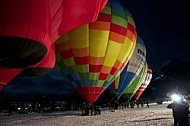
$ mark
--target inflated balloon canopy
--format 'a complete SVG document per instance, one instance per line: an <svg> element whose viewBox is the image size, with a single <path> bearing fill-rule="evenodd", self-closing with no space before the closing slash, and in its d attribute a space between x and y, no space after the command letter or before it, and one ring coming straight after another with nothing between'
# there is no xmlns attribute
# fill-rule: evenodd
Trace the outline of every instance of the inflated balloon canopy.
<svg viewBox="0 0 190 126"><path fill-rule="evenodd" d="M95 22L83 25L73 30L62 36L56 41L57 57L57 66L65 78L74 86L76 90L83 98L87 102L95 102L100 95L106 88L118 75L123 69L129 60L134 50L136 43L137 36L135 24L131 14L124 8L115 0L109 0L105 8L99 13L98 18Z"/></svg>
<svg viewBox="0 0 190 126"><path fill-rule="evenodd" d="M87 0L78 1L64 0L56 0L58 1L50 0L8 0L1 0L0 9L0 66L5 67L7 73L10 73L10 75L6 77L6 81L2 78L5 77L0 75L0 83L6 84L19 74L23 76L34 76L44 74L50 71L54 67L55 63L55 53L53 45L55 41L61 35L67 32L72 29L84 24L95 21L97 18L98 14L104 7L108 0L95 0L91 1ZM2 71L6 72L4 69Z"/></svg>

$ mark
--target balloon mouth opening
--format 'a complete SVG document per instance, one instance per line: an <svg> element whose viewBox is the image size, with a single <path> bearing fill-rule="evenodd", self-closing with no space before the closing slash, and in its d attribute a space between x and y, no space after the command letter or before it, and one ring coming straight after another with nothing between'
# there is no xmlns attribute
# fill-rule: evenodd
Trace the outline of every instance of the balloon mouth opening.
<svg viewBox="0 0 190 126"><path fill-rule="evenodd" d="M14 68L26 68L34 65L41 61L45 56L46 55L48 50L46 46L39 42L31 39L19 37L7 36L0 36L0 65L5 67Z"/></svg>
<svg viewBox="0 0 190 126"><path fill-rule="evenodd" d="M92 87L94 86L90 86L88 87L78 87L74 89L82 96L82 97L84 101L90 103L94 103L103 92L105 89L105 87L94 87L96 86Z"/></svg>

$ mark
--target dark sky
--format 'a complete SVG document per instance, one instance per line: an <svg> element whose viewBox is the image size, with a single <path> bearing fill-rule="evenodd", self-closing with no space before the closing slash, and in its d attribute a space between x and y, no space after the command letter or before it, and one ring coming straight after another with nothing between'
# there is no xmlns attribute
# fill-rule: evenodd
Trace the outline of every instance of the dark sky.
<svg viewBox="0 0 190 126"><path fill-rule="evenodd" d="M190 9L190 5L188 1L180 0L125 0L119 0L122 4L124 6L131 12L134 18L139 36L141 36L146 46L147 52L147 60L154 70L160 65L168 60L173 59L180 59L186 61L190 61L190 25L190 13L189 15Z"/></svg>
<svg viewBox="0 0 190 126"><path fill-rule="evenodd" d="M167 61L171 59L179 59L185 61L190 61L190 4L183 0L119 0L123 6L124 6L130 11L133 16L136 26L137 30L137 34L143 39L146 47L147 53L147 58L148 64L152 66L153 72L162 64ZM55 68L50 74L39 77L25 78L17 77L3 90L14 95L14 93L19 93L23 94L28 93L33 94L40 93L45 95L48 93L56 93L54 94L68 93L73 90L72 86L68 86L68 85L61 77L61 76Z"/></svg>

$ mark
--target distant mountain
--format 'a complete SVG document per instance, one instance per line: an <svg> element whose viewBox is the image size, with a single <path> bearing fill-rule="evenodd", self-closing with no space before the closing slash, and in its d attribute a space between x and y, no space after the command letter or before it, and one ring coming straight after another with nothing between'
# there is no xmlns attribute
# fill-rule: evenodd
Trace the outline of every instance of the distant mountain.
<svg viewBox="0 0 190 126"><path fill-rule="evenodd" d="M154 98L163 97L167 97L167 94L170 93L170 94L174 92L177 93L186 94L190 94L190 62L187 62L179 60L170 60L165 62L157 69L158 70L153 71L153 77L150 84L149 85L142 96L143 97L150 97Z"/></svg>
<svg viewBox="0 0 190 126"><path fill-rule="evenodd" d="M157 71L153 71L153 80L157 79L159 77L168 76L183 75L185 76L190 75L190 62L187 62L179 60L170 60L168 61L167 61L161 65Z"/></svg>
<svg viewBox="0 0 190 126"><path fill-rule="evenodd" d="M32 100L37 97L46 96L54 96L58 98L59 96L62 97L70 95L76 94L76 92L72 84L68 83L64 78L55 67L50 73L44 75L31 77L22 76L18 76L11 81L2 91L2 92L11 96L13 100Z"/></svg>

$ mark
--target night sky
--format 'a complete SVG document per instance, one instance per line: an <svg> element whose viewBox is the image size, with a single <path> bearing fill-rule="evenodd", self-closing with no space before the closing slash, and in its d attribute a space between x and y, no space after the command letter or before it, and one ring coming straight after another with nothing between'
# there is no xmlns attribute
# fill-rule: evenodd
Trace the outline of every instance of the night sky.
<svg viewBox="0 0 190 126"><path fill-rule="evenodd" d="M190 9L190 5L187 1L181 0L183 1L177 0L156 0L152 1L148 0L119 0L122 4L124 6L131 12L134 18L136 24L138 35L142 37L146 46L147 52L147 59L148 63L152 66L153 71L157 69L160 65L169 60L174 59L179 59L185 61L190 61L190 25L190 14L189 16Z"/></svg>
<svg viewBox="0 0 190 126"><path fill-rule="evenodd" d="M123 0L119 0L123 6L124 6L130 11L133 16L136 26L137 30L137 34L142 38L145 44L147 52L147 60L148 64L152 67L154 73L158 68L159 70L159 66L172 59L179 59L185 61L190 61L190 17L190 4L185 1L181 0ZM72 93L73 87L68 84L62 77L60 73L54 68L49 74L38 77L34 77L26 78L18 77L14 79L11 83L6 86L3 91L12 94L22 94L22 98L26 94L30 94L29 96L34 97L32 94L45 94L43 95L50 94L61 94L65 93L67 94Z"/></svg>

